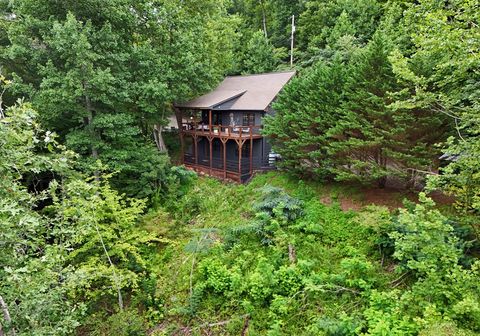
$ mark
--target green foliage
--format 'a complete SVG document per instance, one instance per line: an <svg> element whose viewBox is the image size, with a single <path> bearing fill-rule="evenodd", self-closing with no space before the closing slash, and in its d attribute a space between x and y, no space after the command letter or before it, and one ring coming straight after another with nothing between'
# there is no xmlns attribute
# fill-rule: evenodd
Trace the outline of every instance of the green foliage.
<svg viewBox="0 0 480 336"><path fill-rule="evenodd" d="M430 179L430 189L436 188L456 197L461 209L468 212L478 212L479 172L478 116L479 112L478 96L480 83L477 68L480 53L478 44L474 43L480 36L478 6L469 1L457 1L447 4L436 3L432 1L421 1L410 6L406 12L402 23L408 33L415 32L412 36L412 47L410 51L397 51L391 57L395 72L405 87L399 94L396 104L404 108L417 108L429 109L440 115L448 116L449 123L455 131L443 150L447 155L447 167L440 170L442 175ZM474 229L478 234L478 224Z"/></svg>
<svg viewBox="0 0 480 336"><path fill-rule="evenodd" d="M199 208L195 216L177 217L192 226L178 250L180 255L169 260L167 268L182 268L174 272L176 279L183 279L172 294L177 299L183 297L171 311L172 318L184 318L194 330L213 330L218 333L231 334L241 333L243 325L237 322L241 316L249 316L249 332L260 334L377 335L391 334L412 335L442 327L445 323L475 332L477 328L478 274L478 263L473 262L471 267L461 264L465 255L463 238L472 239L466 235L458 236L451 220L434 208L432 201L422 198L422 203L409 206L393 216L386 209L372 207L358 213L341 211L338 205L327 206L320 203L318 194L304 183L286 183L287 179L272 174L267 178L259 175L247 186L225 186L208 179L198 179L183 197L191 200L194 194ZM230 321L214 329L206 326L205 321ZM268 180L288 187L289 193L277 187L265 185ZM221 198L217 198L217 193L228 199L231 209L227 212ZM234 208L240 199L246 208ZM229 191L235 189L236 198L229 198ZM302 201L290 195L300 195ZM183 294L178 293L178 286L183 289ZM182 328L169 323L173 329ZM179 205L189 207L190 202ZM209 199L203 197L208 192ZM193 256L195 263L189 262Z"/></svg>
<svg viewBox="0 0 480 336"><path fill-rule="evenodd" d="M105 298L115 297L117 288L123 289L134 290L138 288L141 278L148 275L148 266L142 252L150 245L157 241L156 237L136 227L137 219L144 209L144 201L136 200L127 201L110 187L107 183L97 184L76 180L59 187L52 185L53 205L45 209L57 215L53 219L58 228L53 231L54 237L73 250L66 255L66 260L77 269L69 280L73 296L88 299L89 303L93 305ZM69 227L63 224L69 222Z"/></svg>
<svg viewBox="0 0 480 336"><path fill-rule="evenodd" d="M199 264L194 268L192 292L185 286L185 291L190 294L184 300L187 309L177 310L196 320L214 316L237 316L241 314L250 314L250 329L260 333L279 334L301 331L328 330L315 317L318 302L325 306L339 299L347 305L349 299L382 283L378 278L378 268L365 258L353 256L360 251L356 246L360 237L365 237L372 232L367 226L352 225L356 219L352 213L343 213L339 208L322 206L313 192L304 185L302 195L305 201L299 201L281 189L268 186L255 190L255 194L249 194L255 184L246 188L240 187L242 197L255 197L254 203L248 207L254 214L244 219L244 225L230 224L223 230L204 229L200 232L192 231L196 238L186 241L186 252L191 253L193 245L198 246L199 238L207 234L214 243L208 243L209 247L196 254ZM358 324L357 320L346 318L341 309L327 308L324 319L338 319L339 330L355 330ZM205 222L205 214L223 210L204 204L195 218L196 225L210 225L215 223ZM204 194L210 182L200 179L198 189L191 189L186 193ZM307 221L324 223L317 232L306 231ZM238 333L242 326L234 327L233 321L229 333ZM371 253L377 249L373 242L370 247L366 247L365 253ZM298 259L293 261L289 255L289 249L293 248ZM290 318L299 314L307 318L299 320ZM189 266L184 273L187 279L192 270ZM221 185L219 193L224 193L226 187ZM336 235L343 233L341 239ZM213 196L209 202L215 202Z"/></svg>
<svg viewBox="0 0 480 336"><path fill-rule="evenodd" d="M36 119L36 113L27 103L8 108L5 112L6 117L0 119L2 174L0 193L1 258L2 266L0 274L3 280L0 286L0 293L12 318L12 324L2 324L6 329L29 335L70 335L81 325L85 315L95 311L100 303L115 307L115 301L125 297L133 296L144 280L150 276L150 268L145 255L163 240L137 226L138 219L145 209L145 200L128 200L110 187L107 176L86 179L74 170L76 156L57 143L53 133L43 131ZM49 180L38 180L38 176L48 176Z"/></svg>
<svg viewBox="0 0 480 336"><path fill-rule="evenodd" d="M74 269L65 262L65 250L60 246L52 245L51 223L35 209L48 199L48 191L34 188L30 191L24 183L30 175L34 177L47 172L52 175L61 178L70 173L70 166L75 155L56 143L55 134L42 130L36 119L36 112L27 104L20 104L9 108L5 112L5 118L0 118L0 156L1 160L0 169L1 174L0 185L0 262L2 266L0 270L0 293L12 317L12 325L5 325L3 318L1 323L7 331L11 329L30 335L41 335L50 334L69 335L80 325L80 320L85 312L84 305L80 302L70 301L68 295L69 289L65 282L66 278L72 276Z"/></svg>
<svg viewBox="0 0 480 336"><path fill-rule="evenodd" d="M366 315L370 328L380 334L389 330L398 334L415 334L424 327L428 330L439 328L439 320L452 321L471 330L478 331L479 305L478 307L479 296L478 277L478 261L469 268L464 268L460 263L460 259L463 252L458 244L459 238L454 235L452 226L448 222L447 218L434 208L431 200L421 196L422 203L415 206L411 211L401 210L398 216L397 230L389 234L394 239L395 249L393 256L401 262L398 271L407 271L400 278L412 273L416 281L403 291L395 290L388 292L375 292L371 299L370 306L366 311Z"/></svg>
<svg viewBox="0 0 480 336"><path fill-rule="evenodd" d="M1 333L29 335L139 335L149 331L159 334L286 335L473 335L480 332L480 264L478 260L479 158L479 12L475 1L278 0L190 1L104 1L0 0L0 58L4 75L0 77L0 294L11 316L11 323L0 313ZM271 71L286 66L293 13L297 20L294 56L299 72L275 102L276 116L267 118L264 133L282 156L281 167L310 181L278 172L256 176L249 185L232 185L201 177L182 167L172 167L163 148L153 145L151 131L166 125L173 101L187 99L209 90L225 73L253 73ZM438 189L456 198L458 208L438 207L421 193L418 205L411 202L391 213L387 208L370 207L355 211L342 211L338 199L358 193L356 188L321 185L314 181L331 179L384 185L386 178L409 182L412 172L436 170L437 147L432 144L450 137L442 146L451 159L429 182L429 190ZM23 95L33 101L2 109ZM56 133L43 130L37 118ZM166 141L170 151L176 151L171 139ZM58 143L58 138L77 154Z"/></svg>
<svg viewBox="0 0 480 336"><path fill-rule="evenodd" d="M91 324L95 324L91 328L90 335L101 336L115 335L124 336L140 336L145 334L145 327L143 319L136 311L132 310L126 310L114 314L108 317L103 320L96 321L92 321Z"/></svg>
<svg viewBox="0 0 480 336"><path fill-rule="evenodd" d="M264 134L270 138L275 151L282 155L281 166L285 167L294 172L308 176L322 178L329 175L331 164L331 159L327 154L327 150L330 140L325 131L332 126L337 119L336 110L342 99L342 89L344 68L340 61L334 61L331 65L320 62L304 74L292 80L285 88L279 96L273 107L277 110L275 117L265 118L265 125Z"/></svg>
<svg viewBox="0 0 480 336"><path fill-rule="evenodd" d="M405 263L405 269L412 270L421 277L430 273L444 272L456 265L462 252L458 246L458 238L453 234L454 230L452 226L448 223L448 219L437 210L433 209L433 202L422 194L419 199L424 203L416 205L412 212L401 209L397 225L399 231L392 232L390 236L395 242L395 252L393 256L400 261Z"/></svg>
<svg viewBox="0 0 480 336"><path fill-rule="evenodd" d="M390 48L388 38L380 33L376 33L364 49L353 57L349 66L349 73L344 93L344 100L340 108L339 121L330 129L326 131L333 138L328 153L333 156L335 163L333 170L338 180L354 180L366 183L377 182L381 187L385 185L387 177L394 177L407 181L410 177L410 170L414 169L427 170L434 153L432 149L435 142L441 139L441 135L435 132L442 126L442 118L436 119L433 113L420 113L403 109L392 109L390 105L392 101L390 93L398 89L397 85L388 56Z"/></svg>
<svg viewBox="0 0 480 336"><path fill-rule="evenodd" d="M302 209L303 205L301 201L290 196L281 189L269 186L265 186L262 190L263 196L261 200L254 206L254 210L256 210L255 219L252 223L242 226L232 228L228 237L229 244L233 244L237 236L244 234L254 234L259 237L262 244L270 244L276 239L284 239L284 233L282 229L287 227L287 225L294 221L302 215Z"/></svg>
<svg viewBox="0 0 480 336"><path fill-rule="evenodd" d="M314 0L306 1L305 10L300 16L298 31L299 43L299 48L302 54L302 61L306 64L310 64L320 59L328 59L337 50L342 49L346 44L354 45L358 43L363 44L367 42L373 35L380 20L383 10L381 1L371 0L354 1L346 0L334 1Z"/></svg>
<svg viewBox="0 0 480 336"><path fill-rule="evenodd" d="M246 47L243 62L242 73L247 74L252 74L270 72L276 69L279 62L279 58L278 53L265 37L261 31L258 31L253 34Z"/></svg>
<svg viewBox="0 0 480 336"><path fill-rule="evenodd" d="M173 101L186 99L210 89L233 65L233 43L235 35L236 18L226 16L223 2L209 0L185 3L181 7L174 1L167 0L154 3L147 1L94 0L84 4L65 3L60 6L53 0L40 1L22 0L9 3L8 8L15 16L6 29L8 42L0 51L0 59L11 66L7 68L8 74L15 79L11 92L17 96L28 96L39 113L43 123L66 139L67 145L81 155L79 165L86 174L94 174L96 160L100 159L114 175L111 179L112 185L120 191L139 198L153 195L165 182L169 167L169 161L160 144L155 147L152 138L153 129L166 125Z"/></svg>
<svg viewBox="0 0 480 336"><path fill-rule="evenodd" d="M399 89L389 58L391 47L387 36L379 30L365 47L355 51L345 63L337 55L330 64L321 60L305 74L292 81L280 95L275 105L277 112L275 117L266 119L265 135L271 137L274 150L282 155L282 166L300 175L321 179L333 177L338 180L354 181L367 184L376 183L381 187L385 186L387 178L395 178L405 182L411 182L411 171L416 170L427 170L435 156L434 144L444 136L439 130L444 123L445 118L439 117L434 113L394 107L391 93Z"/></svg>

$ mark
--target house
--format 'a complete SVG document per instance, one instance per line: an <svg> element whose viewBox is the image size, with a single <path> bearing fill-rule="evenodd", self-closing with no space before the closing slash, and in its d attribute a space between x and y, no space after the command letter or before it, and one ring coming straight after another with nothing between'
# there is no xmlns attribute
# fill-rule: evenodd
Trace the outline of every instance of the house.
<svg viewBox="0 0 480 336"><path fill-rule="evenodd" d="M274 114L271 106L276 96L293 76L295 71L283 72L241 76L230 76L225 78L216 89L204 95L184 103L175 104L177 119L181 125L180 133L183 163L188 167L201 172L224 179L228 179L243 183L250 178L254 171L270 169L269 158L271 147L261 132L264 116Z"/></svg>

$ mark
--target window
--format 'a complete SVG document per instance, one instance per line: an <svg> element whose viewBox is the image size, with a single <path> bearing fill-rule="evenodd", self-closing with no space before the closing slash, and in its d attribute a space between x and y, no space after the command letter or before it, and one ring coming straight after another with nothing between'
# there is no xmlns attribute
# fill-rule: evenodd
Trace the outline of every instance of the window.
<svg viewBox="0 0 480 336"><path fill-rule="evenodd" d="M242 126L254 126L255 122L255 114L253 113L244 113L243 116L243 121Z"/></svg>

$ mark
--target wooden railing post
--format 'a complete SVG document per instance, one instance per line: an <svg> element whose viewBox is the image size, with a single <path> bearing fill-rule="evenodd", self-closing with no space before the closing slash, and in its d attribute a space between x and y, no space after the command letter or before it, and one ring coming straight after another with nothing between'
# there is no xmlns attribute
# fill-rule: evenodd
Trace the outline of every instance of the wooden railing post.
<svg viewBox="0 0 480 336"><path fill-rule="evenodd" d="M198 141L197 135L194 135L194 142L195 160L195 164L198 165L198 143L197 139Z"/></svg>
<svg viewBox="0 0 480 336"><path fill-rule="evenodd" d="M228 140L229 139L225 139L224 142L222 138L223 148L223 171L224 176L225 180L227 176L226 157L226 144Z"/></svg>
<svg viewBox="0 0 480 336"><path fill-rule="evenodd" d="M185 162L185 157L184 159L185 153L184 136L183 125L180 131L180 140L181 146L180 152L181 164L184 164Z"/></svg>
<svg viewBox="0 0 480 336"><path fill-rule="evenodd" d="M211 137L209 137L209 145L210 149L209 147L210 165L210 175L211 173L213 164L213 160L212 145L213 138Z"/></svg>
<svg viewBox="0 0 480 336"><path fill-rule="evenodd" d="M253 157L253 143L252 128L250 128L250 154L249 152L250 158L250 175L252 175L253 171L253 161L252 163Z"/></svg>
<svg viewBox="0 0 480 336"><path fill-rule="evenodd" d="M209 131L210 136L212 132L212 111L210 108L209 113L209 127L208 125Z"/></svg>
<svg viewBox="0 0 480 336"><path fill-rule="evenodd" d="M240 180L241 182L241 166L242 152L242 148L241 141L240 139L238 143L237 141L239 154L238 161L238 169Z"/></svg>

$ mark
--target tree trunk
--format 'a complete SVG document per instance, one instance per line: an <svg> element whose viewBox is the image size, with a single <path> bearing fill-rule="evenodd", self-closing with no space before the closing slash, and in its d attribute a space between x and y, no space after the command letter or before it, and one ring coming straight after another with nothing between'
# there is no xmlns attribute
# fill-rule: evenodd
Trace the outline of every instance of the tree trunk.
<svg viewBox="0 0 480 336"><path fill-rule="evenodd" d="M387 179L387 177L382 177L378 179L378 187L382 189L384 189L386 185Z"/></svg>
<svg viewBox="0 0 480 336"><path fill-rule="evenodd" d="M158 150L162 153L166 153L167 151L163 137L163 126L158 124L155 124L154 127L153 134L156 145Z"/></svg>
<svg viewBox="0 0 480 336"><path fill-rule="evenodd" d="M185 144L184 139L182 135L182 123L183 121L182 114L181 110L175 107L174 106L174 110L176 118L179 131L179 135L181 147L181 152L182 156L181 159L182 161L180 162L183 162L183 154L185 150Z"/></svg>
<svg viewBox="0 0 480 336"><path fill-rule="evenodd" d="M86 127L89 127L90 138L94 143L97 139L97 137L94 129L92 124L95 113L91 103L90 97L85 93L84 97L85 101L85 106L88 112L88 116L84 118L84 123ZM92 157L96 160L99 158L98 151L98 150L93 142L91 149L91 153ZM100 180L100 172L97 170L94 171L95 180L98 181ZM84 83L83 86L84 90L86 90L88 84Z"/></svg>
<svg viewBox="0 0 480 336"><path fill-rule="evenodd" d="M0 119L6 118L5 117L3 106L3 96L6 91L8 82L4 80L1 81L3 82L2 84L3 88L0 93Z"/></svg>
<svg viewBox="0 0 480 336"><path fill-rule="evenodd" d="M6 118L5 117L3 107L3 93L5 92L5 88L1 94L0 92L0 119Z"/></svg>
<svg viewBox="0 0 480 336"><path fill-rule="evenodd" d="M241 336L246 336L248 334L249 322L250 317L248 314L245 318L244 325L242 329L242 331Z"/></svg>
<svg viewBox="0 0 480 336"><path fill-rule="evenodd" d="M383 154L382 149L379 149L376 154L376 162L378 166L380 166L383 171L386 171L387 165L387 161L384 155ZM378 183L378 187L382 189L385 188L387 180L387 178L388 177L384 176L380 178L379 178L377 182Z"/></svg>
<svg viewBox="0 0 480 336"><path fill-rule="evenodd" d="M11 316L10 316L8 308L2 296L0 296L0 309L1 309L3 313L4 319L7 324L11 324ZM2 325L0 323L0 336L4 336ZM10 334L14 336L16 335L15 330L13 327Z"/></svg>
<svg viewBox="0 0 480 336"><path fill-rule="evenodd" d="M289 258L290 263L293 264L296 262L296 251L294 246L292 245L294 244L288 244Z"/></svg>
<svg viewBox="0 0 480 336"><path fill-rule="evenodd" d="M85 95L85 102L86 108L88 112L88 116L85 118L86 124L86 125L91 127L90 129L91 137L92 135L92 140L96 140L96 136L92 124L95 112L94 111L91 104L91 101L88 95ZM93 158L98 159L98 151L95 145L92 145L92 150L91 148Z"/></svg>

